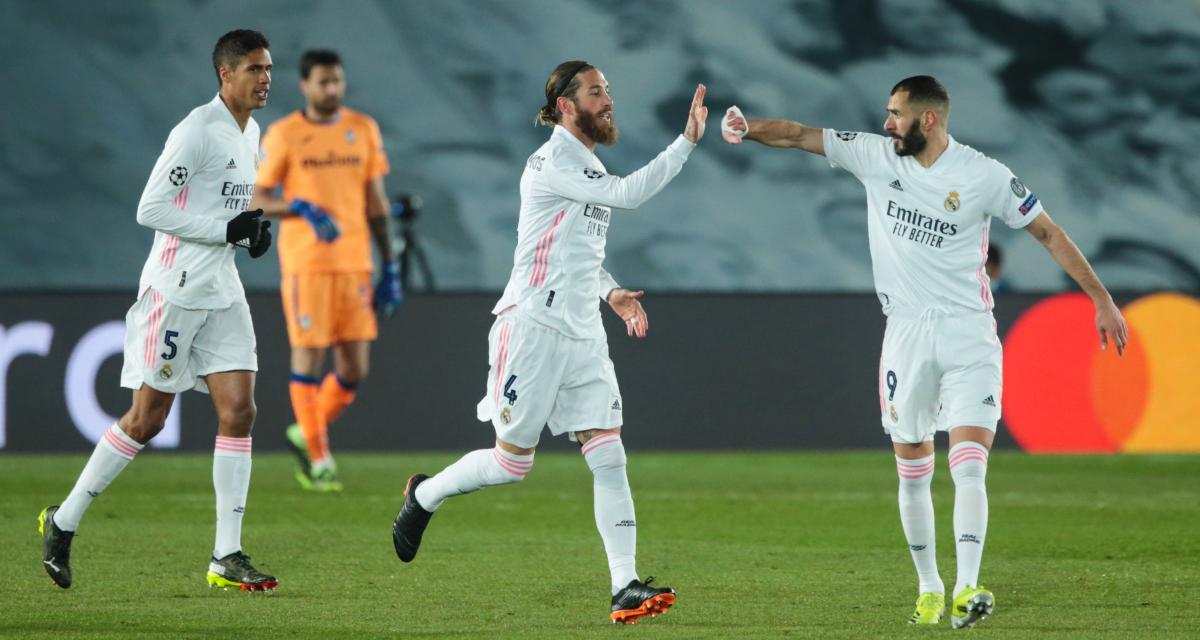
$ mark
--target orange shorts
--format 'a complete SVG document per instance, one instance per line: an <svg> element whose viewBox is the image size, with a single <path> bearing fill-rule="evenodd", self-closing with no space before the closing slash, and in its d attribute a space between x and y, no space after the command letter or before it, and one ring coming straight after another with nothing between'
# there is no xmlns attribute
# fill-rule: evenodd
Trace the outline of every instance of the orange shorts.
<svg viewBox="0 0 1200 640"><path fill-rule="evenodd" d="M331 346L339 343L374 340L377 336L377 324L373 306L373 291L370 272L320 272L283 274L281 292L291 347L318 348Z"/></svg>

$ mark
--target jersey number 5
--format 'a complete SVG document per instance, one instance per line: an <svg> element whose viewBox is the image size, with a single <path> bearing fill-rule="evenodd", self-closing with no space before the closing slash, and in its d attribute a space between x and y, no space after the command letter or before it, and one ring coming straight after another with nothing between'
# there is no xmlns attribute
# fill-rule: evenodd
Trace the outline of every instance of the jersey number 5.
<svg viewBox="0 0 1200 640"><path fill-rule="evenodd" d="M167 330L165 333L164 343L169 348L169 352L162 353L160 355L163 360L171 360L177 355L177 346L173 340L173 339L179 335L179 332L171 330Z"/></svg>

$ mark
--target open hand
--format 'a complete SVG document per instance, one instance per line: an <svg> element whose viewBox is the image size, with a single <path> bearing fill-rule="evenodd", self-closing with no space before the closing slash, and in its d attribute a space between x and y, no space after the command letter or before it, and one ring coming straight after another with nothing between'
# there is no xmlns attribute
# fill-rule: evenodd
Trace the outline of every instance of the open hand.
<svg viewBox="0 0 1200 640"><path fill-rule="evenodd" d="M1124 349L1128 341L1128 331L1126 323L1121 313L1113 302L1109 301L1105 304L1097 305L1096 325L1100 338L1101 349L1106 349L1110 338L1115 344L1119 355L1123 355Z"/></svg>
<svg viewBox="0 0 1200 640"><path fill-rule="evenodd" d="M612 308L625 322L628 336L635 336L639 338L644 338L648 330L648 317L639 300L646 293L642 291L632 291L623 288L613 289L608 298L608 302Z"/></svg>
<svg viewBox="0 0 1200 640"><path fill-rule="evenodd" d="M690 108L688 120L683 136L693 143L698 143L703 136L705 132L706 121L708 113L708 109L703 103L706 92L706 88L704 84L699 84L694 95Z"/></svg>

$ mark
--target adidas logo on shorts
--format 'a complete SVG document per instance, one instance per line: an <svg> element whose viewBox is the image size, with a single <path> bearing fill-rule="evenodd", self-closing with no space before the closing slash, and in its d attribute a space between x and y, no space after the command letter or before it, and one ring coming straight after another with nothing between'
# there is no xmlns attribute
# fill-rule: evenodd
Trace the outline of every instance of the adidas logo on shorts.
<svg viewBox="0 0 1200 640"><path fill-rule="evenodd" d="M989 395L985 400L981 403L987 406L995 407L996 406L993 395Z"/></svg>
<svg viewBox="0 0 1200 640"><path fill-rule="evenodd" d="M613 400L614 401L611 407L611 410L616 411L621 411L622 409L621 404L619 398Z"/></svg>

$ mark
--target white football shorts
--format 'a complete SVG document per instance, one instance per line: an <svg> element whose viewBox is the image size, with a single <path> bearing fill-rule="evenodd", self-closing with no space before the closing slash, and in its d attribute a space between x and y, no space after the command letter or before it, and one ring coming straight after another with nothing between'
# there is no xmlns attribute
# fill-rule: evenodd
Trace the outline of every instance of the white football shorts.
<svg viewBox="0 0 1200 640"><path fill-rule="evenodd" d="M543 427L547 425L554 436L592 429L609 429L623 426L622 402L613 365L609 357L607 339L573 339L538 323L515 308L498 316L489 333L489 372L485 397L476 406L479 421L491 421L499 439L522 448L533 448L538 444Z"/></svg>
<svg viewBox="0 0 1200 640"><path fill-rule="evenodd" d="M956 315L927 311L915 317L895 312L888 317L882 348L878 382L882 426L894 442L914 444L932 440L936 431L945 431L962 425L987 428L994 432L1001 413L1002 365L1002 346L997 334L995 320L990 312Z"/></svg>
<svg viewBox="0 0 1200 640"><path fill-rule="evenodd" d="M148 288L127 313L121 386L137 390L144 384L166 393L178 393L193 389L207 393L208 388L202 377L215 373L239 370L257 371L256 340L248 305L243 298L224 310L185 309L170 303L156 290Z"/></svg>

